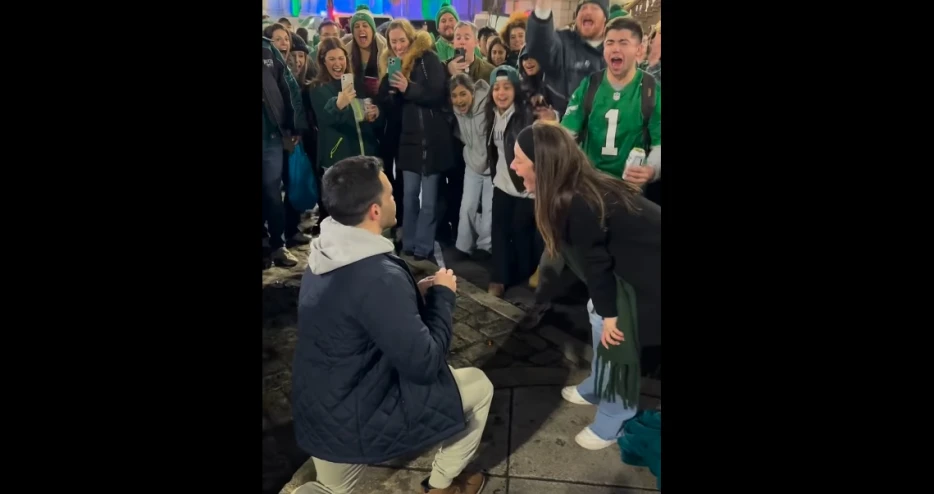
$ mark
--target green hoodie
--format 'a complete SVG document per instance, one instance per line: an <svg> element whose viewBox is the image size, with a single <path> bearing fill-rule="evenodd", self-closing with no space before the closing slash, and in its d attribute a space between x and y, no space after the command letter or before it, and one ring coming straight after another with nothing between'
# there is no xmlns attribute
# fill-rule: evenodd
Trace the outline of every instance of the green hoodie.
<svg viewBox="0 0 934 494"><path fill-rule="evenodd" d="M351 104L341 110L337 108L337 98L340 88L340 80L307 89L310 93L311 104L315 114L318 128L318 140L316 165L326 169L338 161L348 157L363 155L375 156L378 152L377 139L374 131L382 121L382 115L374 122L356 122Z"/></svg>

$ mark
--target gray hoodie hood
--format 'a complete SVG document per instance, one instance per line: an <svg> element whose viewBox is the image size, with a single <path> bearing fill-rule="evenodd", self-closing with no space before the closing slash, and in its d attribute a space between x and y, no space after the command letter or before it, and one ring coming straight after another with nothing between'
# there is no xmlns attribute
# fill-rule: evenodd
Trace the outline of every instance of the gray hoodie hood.
<svg viewBox="0 0 934 494"><path fill-rule="evenodd" d="M464 144L463 155L466 164L477 174L488 175L487 150L485 142L486 116L484 109L488 99L490 87L486 81L476 80L472 106L468 113L461 113L453 109L458 122L459 132L461 140Z"/></svg>
<svg viewBox="0 0 934 494"><path fill-rule="evenodd" d="M319 275L327 273L369 257L392 252L395 246L392 241L380 235L376 235L361 228L348 226L341 224L329 216L320 224L320 235L312 241L308 261L308 265L312 273Z"/></svg>

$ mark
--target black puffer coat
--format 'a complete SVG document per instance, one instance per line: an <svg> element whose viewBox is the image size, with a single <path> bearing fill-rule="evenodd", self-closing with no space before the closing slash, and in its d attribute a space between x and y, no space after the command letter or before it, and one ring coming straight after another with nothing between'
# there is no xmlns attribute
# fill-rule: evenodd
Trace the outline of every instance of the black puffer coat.
<svg viewBox="0 0 934 494"><path fill-rule="evenodd" d="M425 32L420 31L402 62L403 72L410 63L409 83L405 93L390 94L389 75L382 77L378 94L384 111L397 115L401 111L401 126L399 138L399 151L395 165L401 170L428 175L445 172L453 166L454 156L452 132L453 114L450 110L446 70L435 53L431 51L431 37ZM390 122L394 116L388 116Z"/></svg>

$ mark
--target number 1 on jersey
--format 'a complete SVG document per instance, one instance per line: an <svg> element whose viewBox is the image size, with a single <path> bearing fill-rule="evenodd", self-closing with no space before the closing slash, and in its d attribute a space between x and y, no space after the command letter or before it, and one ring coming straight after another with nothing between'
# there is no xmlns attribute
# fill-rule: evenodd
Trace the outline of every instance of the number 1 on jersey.
<svg viewBox="0 0 934 494"><path fill-rule="evenodd" d="M619 109L610 109L605 115L607 122L607 128L605 145L601 151L602 155L614 156L618 156L618 148L615 147L615 139L618 123Z"/></svg>

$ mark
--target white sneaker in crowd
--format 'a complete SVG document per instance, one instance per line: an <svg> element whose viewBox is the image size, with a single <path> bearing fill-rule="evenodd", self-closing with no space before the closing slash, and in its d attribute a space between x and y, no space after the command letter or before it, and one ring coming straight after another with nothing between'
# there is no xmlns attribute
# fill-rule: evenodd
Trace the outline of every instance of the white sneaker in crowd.
<svg viewBox="0 0 934 494"><path fill-rule="evenodd" d="M589 450L600 450L615 444L618 440L605 440L597 436L588 426L583 429L575 438L575 441L582 447Z"/></svg>
<svg viewBox="0 0 934 494"><path fill-rule="evenodd" d="M561 391L562 398L571 403L581 405L593 405L591 403L582 397L577 389L577 385L564 387Z"/></svg>

